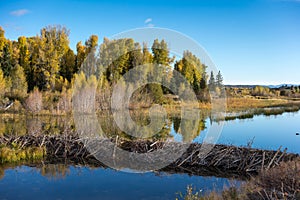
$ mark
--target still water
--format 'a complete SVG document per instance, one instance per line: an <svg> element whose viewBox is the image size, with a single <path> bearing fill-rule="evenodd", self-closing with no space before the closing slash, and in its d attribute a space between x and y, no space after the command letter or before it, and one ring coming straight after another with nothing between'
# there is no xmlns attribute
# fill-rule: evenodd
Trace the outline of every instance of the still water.
<svg viewBox="0 0 300 200"><path fill-rule="evenodd" d="M286 147L288 152L296 153L300 154L300 137L295 134L300 132L300 111L293 113L284 113L281 115L266 116L260 115L250 119L227 121L225 123L220 137L218 143L226 144L230 144L240 146L247 146L247 143L252 142L252 147L262 149L276 150L282 145L282 150Z"/></svg>
<svg viewBox="0 0 300 200"><path fill-rule="evenodd" d="M201 189L205 192L213 189L220 190L226 185L233 184L224 178L208 177L190 176L183 174L165 174L145 173L141 174L135 173L118 172L110 169L97 168L93 169L87 167L73 166L67 167L67 173L62 175L57 171L51 174L43 174L39 168L25 166L21 166L11 169L6 169L4 177L0 180L0 199L126 199L130 200L135 199L174 199L179 196L179 192L185 193L187 185L191 185L197 189Z"/></svg>
<svg viewBox="0 0 300 200"><path fill-rule="evenodd" d="M85 166L53 164L52 165L40 164L31 167L22 165L20 166L0 166L0 199L85 199L88 197L90 199L174 199L179 196L179 192L184 193L188 185L191 185L204 193L208 191L215 190L219 191L231 184L239 184L239 181L231 180L225 178L192 176L185 174L173 174L150 172L141 174L137 173L129 173L117 171L111 169L93 168ZM300 111L292 113L283 113L282 115L270 116L259 115L249 119L237 119L224 122L224 126L217 143L241 146L245 146L251 141L253 147L263 149L277 150L281 146L284 148L288 148L288 152L300 153L300 136L296 136L296 132L300 132ZM41 132L49 134L59 134L63 131L72 130L74 127L73 122L60 117L56 118L12 118L14 119L3 117L0 126L0 132L15 134L37 134ZM174 140L183 141L188 138L192 138L194 142L202 142L213 123L217 123L205 117L198 124L197 130L200 131L195 135L181 135L176 118L170 118L161 137L173 138ZM112 134L119 134L117 130L113 130L113 126L109 126Z"/></svg>

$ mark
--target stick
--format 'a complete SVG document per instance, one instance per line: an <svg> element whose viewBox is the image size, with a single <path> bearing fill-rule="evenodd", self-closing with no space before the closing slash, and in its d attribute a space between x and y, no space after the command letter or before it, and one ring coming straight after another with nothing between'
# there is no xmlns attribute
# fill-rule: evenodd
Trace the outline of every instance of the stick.
<svg viewBox="0 0 300 200"><path fill-rule="evenodd" d="M279 147L279 148L270 162L267 168L267 171L269 169L277 156L280 151L282 146Z"/></svg>

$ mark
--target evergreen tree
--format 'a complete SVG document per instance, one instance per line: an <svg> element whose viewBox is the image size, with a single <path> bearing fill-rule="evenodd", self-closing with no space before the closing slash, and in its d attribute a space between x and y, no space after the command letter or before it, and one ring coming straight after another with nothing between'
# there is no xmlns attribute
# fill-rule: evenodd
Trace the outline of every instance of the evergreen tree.
<svg viewBox="0 0 300 200"><path fill-rule="evenodd" d="M36 87L40 85L42 85L40 83L41 79L38 77L42 75L42 69L39 64L41 60L40 57L40 45L39 47L40 42L40 38L37 36L35 37L27 38L28 47L29 51L29 66L24 66L24 71L25 73L28 86L28 90L31 91Z"/></svg>
<svg viewBox="0 0 300 200"><path fill-rule="evenodd" d="M103 42L100 46L100 64L99 66L100 68L106 67L107 69L105 73L106 76L111 83L113 83L120 79L120 77L126 73L130 68L130 51L134 51L135 49L135 44L133 39L125 38L126 39L110 40L106 38L105 37ZM101 71L101 69L100 70L97 71Z"/></svg>
<svg viewBox="0 0 300 200"><path fill-rule="evenodd" d="M167 43L163 40L159 41L158 39L155 39L152 46L153 62L153 63L158 64L164 65L164 66L168 67L174 60L174 58L170 58L169 55L169 51L167 45Z"/></svg>
<svg viewBox="0 0 300 200"><path fill-rule="evenodd" d="M0 65L2 70L5 77L7 77L11 75L11 72L13 68L12 56L13 52L12 47L12 43L8 40L4 45L3 49L2 56L0 59Z"/></svg>
<svg viewBox="0 0 300 200"><path fill-rule="evenodd" d="M163 81L167 82L171 81L171 62L172 64L174 60L174 56L172 59L169 55L169 50L167 46L167 43L163 40L159 41L158 39L155 39L152 46L152 50L153 58L152 60L153 64L161 65L162 66L159 71L154 71L150 72L153 76L158 78L157 82L158 81ZM163 101L163 90L161 85L157 84L153 84L149 89L151 93L153 93L158 94L153 96L156 103L159 103ZM166 90L165 88L165 92L167 92Z"/></svg>
<svg viewBox="0 0 300 200"><path fill-rule="evenodd" d="M216 84L214 74L212 70L211 73L208 86L210 91L215 91L216 87Z"/></svg>
<svg viewBox="0 0 300 200"><path fill-rule="evenodd" d="M202 74L202 76L200 82L200 89L202 89L202 90L207 88L207 79L206 81L207 77L205 70Z"/></svg>
<svg viewBox="0 0 300 200"><path fill-rule="evenodd" d="M76 73L75 63L76 57L73 51L74 50L69 49L64 55L61 60L60 67L60 72L59 72L62 77L67 79L70 83L74 73Z"/></svg>
<svg viewBox="0 0 300 200"><path fill-rule="evenodd" d="M3 50L5 43L6 43L5 32L1 26L0 27L0 60L2 58L3 54ZM0 66L1 68L1 64L0 62Z"/></svg>
<svg viewBox="0 0 300 200"><path fill-rule="evenodd" d="M220 71L218 71L218 74L216 76L216 86L220 88L224 87L223 86L223 78Z"/></svg>

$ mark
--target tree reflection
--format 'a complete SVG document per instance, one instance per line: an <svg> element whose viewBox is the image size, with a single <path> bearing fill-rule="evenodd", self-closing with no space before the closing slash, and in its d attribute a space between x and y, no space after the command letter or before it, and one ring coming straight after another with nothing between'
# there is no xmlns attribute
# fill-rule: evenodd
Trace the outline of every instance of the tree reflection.
<svg viewBox="0 0 300 200"><path fill-rule="evenodd" d="M203 118L192 120L193 119L183 120L178 117L173 117L172 119L173 123L173 127L175 132L182 135L182 138L183 142L189 142L196 138L196 137L200 135L201 131L205 130L206 126L205 125L205 121Z"/></svg>
<svg viewBox="0 0 300 200"><path fill-rule="evenodd" d="M27 118L26 123L27 129L27 133L32 135L36 135L41 134L42 130L42 124L41 120L37 117L33 117L31 118Z"/></svg>
<svg viewBox="0 0 300 200"><path fill-rule="evenodd" d="M0 166L0 179L1 181L4 177L5 173L5 168L4 170L2 166Z"/></svg>
<svg viewBox="0 0 300 200"><path fill-rule="evenodd" d="M58 179L62 179L66 177L66 176L70 174L70 169L68 165L62 164L45 164L47 165L43 165L40 170L41 175L44 176L49 179L53 179L57 180Z"/></svg>
<svg viewBox="0 0 300 200"><path fill-rule="evenodd" d="M131 135L121 130L116 123L115 120L110 112L100 113L95 115L94 122L100 125L106 138L112 138L121 137L125 139L139 139L143 138L151 140L160 140L165 141L171 138L171 128L173 127L176 133L181 134L184 142L190 141L199 135L201 131L205 129L205 121L203 116L198 119L188 119L184 120L177 116L168 116L164 118L159 117L151 119L149 115L149 110L143 109L145 110L130 110L130 115L136 126L129 125L127 126L129 133L134 131L135 135ZM7 134L23 135L28 134L34 135L45 134L50 135L69 134L74 132L77 127L75 127L73 117L65 116L2 116L0 119L0 135ZM83 126L90 128L90 124L89 120L91 120L88 116L84 116L81 122L87 125ZM155 134L150 134L153 127L156 123L160 131L155 132ZM148 126L152 122L152 127ZM128 123L127 122L124 118L124 123ZM90 131L94 131L92 128Z"/></svg>

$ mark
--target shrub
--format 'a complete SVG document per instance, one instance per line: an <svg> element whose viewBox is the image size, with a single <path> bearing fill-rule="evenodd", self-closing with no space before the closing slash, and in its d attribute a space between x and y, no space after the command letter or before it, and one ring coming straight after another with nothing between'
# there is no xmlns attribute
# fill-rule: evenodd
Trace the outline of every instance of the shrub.
<svg viewBox="0 0 300 200"><path fill-rule="evenodd" d="M33 113L39 113L42 109L43 104L42 101L42 93L36 88L34 88L33 92L30 93L28 98L26 100L26 105L27 109Z"/></svg>

